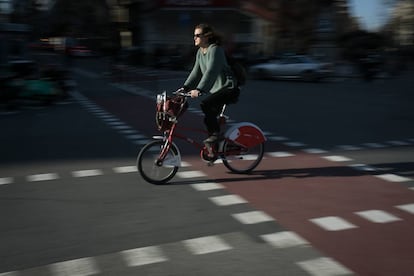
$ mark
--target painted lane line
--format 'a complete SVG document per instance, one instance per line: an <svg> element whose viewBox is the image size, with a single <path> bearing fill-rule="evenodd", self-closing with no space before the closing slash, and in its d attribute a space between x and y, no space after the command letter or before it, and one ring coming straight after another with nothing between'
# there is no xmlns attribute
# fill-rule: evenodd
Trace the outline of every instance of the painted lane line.
<svg viewBox="0 0 414 276"><path fill-rule="evenodd" d="M362 145L369 148L385 148L386 146L386 145L378 143L365 143L363 144Z"/></svg>
<svg viewBox="0 0 414 276"><path fill-rule="evenodd" d="M116 122L120 122L121 121L117 118L113 116L109 116L111 117L106 117L102 118L102 120L108 123Z"/></svg>
<svg viewBox="0 0 414 276"><path fill-rule="evenodd" d="M43 174L38 174L30 175L26 177L27 181L31 182L44 181L54 180L59 178L58 174L54 173L45 173Z"/></svg>
<svg viewBox="0 0 414 276"><path fill-rule="evenodd" d="M394 146L407 146L412 144L404 141L387 141L386 143L390 144Z"/></svg>
<svg viewBox="0 0 414 276"><path fill-rule="evenodd" d="M307 149L302 150L307 153L314 154L320 154L327 153L327 151L322 149L314 148L311 148Z"/></svg>
<svg viewBox="0 0 414 276"><path fill-rule="evenodd" d="M126 173L137 172L137 167L135 166L123 166L121 167L114 167L113 170L115 173Z"/></svg>
<svg viewBox="0 0 414 276"><path fill-rule="evenodd" d="M349 151L360 150L363 148L351 145L340 145L336 147L339 148L337 149Z"/></svg>
<svg viewBox="0 0 414 276"><path fill-rule="evenodd" d="M295 155L288 152L267 152L266 154L272 157L288 157L293 156Z"/></svg>
<svg viewBox="0 0 414 276"><path fill-rule="evenodd" d="M298 262L296 264L311 275L316 276L337 276L354 275L354 273L343 265L328 257L322 257L320 258Z"/></svg>
<svg viewBox="0 0 414 276"><path fill-rule="evenodd" d="M212 202L219 206L227 206L231 205L247 203L247 201L241 197L237 195L223 195L225 196L221 196L211 197L209 198Z"/></svg>
<svg viewBox="0 0 414 276"><path fill-rule="evenodd" d="M61 262L52 264L48 266L54 276L64 276L68 275L75 276L86 276L99 274L100 272L96 264L92 258L83 258Z"/></svg>
<svg viewBox="0 0 414 276"><path fill-rule="evenodd" d="M73 177L85 177L98 176L103 174L102 170L98 169L92 169L88 170L83 170L73 171L72 174Z"/></svg>
<svg viewBox="0 0 414 276"><path fill-rule="evenodd" d="M121 121L120 121L116 120L118 121L110 121L106 122L108 125L113 126L121 126L125 125L125 123Z"/></svg>
<svg viewBox="0 0 414 276"><path fill-rule="evenodd" d="M412 180L412 179L405 177L400 176L393 174L383 174L381 175L375 175L376 177L387 181L394 182L407 182Z"/></svg>
<svg viewBox="0 0 414 276"><path fill-rule="evenodd" d="M220 184L211 182L207 182L209 183L201 183L191 184L191 185L195 190L200 191L206 191L220 189L224 189L224 186Z"/></svg>
<svg viewBox="0 0 414 276"><path fill-rule="evenodd" d="M150 247L145 247L121 251L121 254L128 267L142 266L143 265L168 261L168 259L163 253L159 246L148 246Z"/></svg>
<svg viewBox="0 0 414 276"><path fill-rule="evenodd" d="M110 114L106 113L104 114L99 114L99 115L97 114L95 115L98 115L99 118L103 120L107 119L111 119L115 117L114 116Z"/></svg>
<svg viewBox="0 0 414 276"><path fill-rule="evenodd" d="M183 172L178 172L177 175L178 177L187 179L190 178L206 177L207 175L204 173L200 171L181 171Z"/></svg>
<svg viewBox="0 0 414 276"><path fill-rule="evenodd" d="M306 144L299 142L287 142L283 143L284 145L292 147L301 147L306 146Z"/></svg>
<svg viewBox="0 0 414 276"><path fill-rule="evenodd" d="M134 140L133 143L139 145L144 145L148 144L151 140Z"/></svg>
<svg viewBox="0 0 414 276"><path fill-rule="evenodd" d="M132 129L131 128L131 127L127 125L123 124L121 125L115 125L111 127L118 130Z"/></svg>
<svg viewBox="0 0 414 276"><path fill-rule="evenodd" d="M274 221L274 218L261 211L252 211L248 212L232 214L232 218L233 217L241 223L244 224L255 224L265 222Z"/></svg>
<svg viewBox="0 0 414 276"><path fill-rule="evenodd" d="M13 183L14 179L11 177L2 177L4 178L0 178L0 185L5 185Z"/></svg>
<svg viewBox="0 0 414 276"><path fill-rule="evenodd" d="M286 137L278 136L274 136L267 138L271 141L283 141L290 140Z"/></svg>
<svg viewBox="0 0 414 276"><path fill-rule="evenodd" d="M412 214L414 214L414 203L410 204L407 204L394 206L397 208L404 211L408 212Z"/></svg>
<svg viewBox="0 0 414 276"><path fill-rule="evenodd" d="M127 135L126 137L129 139L138 139L136 140L141 139L148 139L148 137L144 135L140 134L134 134L132 135Z"/></svg>
<svg viewBox="0 0 414 276"><path fill-rule="evenodd" d="M357 170L362 171L375 171L377 170L373 167L369 166L365 164L352 164L348 166L350 167Z"/></svg>
<svg viewBox="0 0 414 276"><path fill-rule="evenodd" d="M183 161L181 161L181 167L191 167L191 164L187 162Z"/></svg>
<svg viewBox="0 0 414 276"><path fill-rule="evenodd" d="M330 216L326 217L322 217L318 218L310 219L311 222L328 231L340 231L355 228L357 228L357 226L339 217L333 216Z"/></svg>
<svg viewBox="0 0 414 276"><path fill-rule="evenodd" d="M281 231L283 232L278 232L269 234L261 235L261 238L266 242L272 246L278 248L287 248L301 246L305 246L309 245L309 242L297 234L291 231Z"/></svg>
<svg viewBox="0 0 414 276"><path fill-rule="evenodd" d="M330 161L339 162L351 161L352 159L342 156L338 156L334 155L332 156L323 156L323 158Z"/></svg>
<svg viewBox="0 0 414 276"><path fill-rule="evenodd" d="M376 223L387 223L391 222L400 221L401 219L391 214L381 210L366 210L368 211L355 212L355 214L360 216L368 220L369 221Z"/></svg>
<svg viewBox="0 0 414 276"><path fill-rule="evenodd" d="M208 237L203 237L185 240L183 242L184 245L192 254L197 255L207 254L222 251L229 250L233 248L218 236L206 236Z"/></svg>
<svg viewBox="0 0 414 276"><path fill-rule="evenodd" d="M135 130L131 129L128 129L124 130L120 130L119 132L123 134L133 134L137 133Z"/></svg>
<svg viewBox="0 0 414 276"><path fill-rule="evenodd" d="M8 272L0 273L0 276L19 276L19 272L17 271L10 271Z"/></svg>

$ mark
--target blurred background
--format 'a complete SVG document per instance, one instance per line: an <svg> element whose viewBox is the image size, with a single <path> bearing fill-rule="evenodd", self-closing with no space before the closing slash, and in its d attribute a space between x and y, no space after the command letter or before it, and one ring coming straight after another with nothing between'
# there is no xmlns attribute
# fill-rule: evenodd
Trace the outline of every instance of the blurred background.
<svg viewBox="0 0 414 276"><path fill-rule="evenodd" d="M330 0L277 0L271 1L257 0L253 1L231 0L93 0L74 1L54 0L0 0L0 65L14 60L28 58L31 50L57 51L71 56L104 56L112 58L118 63L184 69L191 67L194 50L192 36L194 26L201 22L207 22L215 26L226 38L225 45L227 50L244 62L246 66L259 63L284 54L305 54L336 65L348 64L358 66L365 58L375 59L375 64L392 74L403 69L413 59L414 15L414 0L374 0L364 1Z"/></svg>

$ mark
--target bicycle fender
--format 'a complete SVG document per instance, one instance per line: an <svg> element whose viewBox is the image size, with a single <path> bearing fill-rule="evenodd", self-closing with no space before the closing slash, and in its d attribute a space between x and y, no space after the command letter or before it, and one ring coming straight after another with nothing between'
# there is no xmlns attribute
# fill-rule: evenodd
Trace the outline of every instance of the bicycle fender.
<svg viewBox="0 0 414 276"><path fill-rule="evenodd" d="M225 138L229 139L240 145L244 146L248 148L253 147L266 141L266 138L263 132L259 127L252 123L246 122L242 122L234 125L229 128L224 134Z"/></svg>

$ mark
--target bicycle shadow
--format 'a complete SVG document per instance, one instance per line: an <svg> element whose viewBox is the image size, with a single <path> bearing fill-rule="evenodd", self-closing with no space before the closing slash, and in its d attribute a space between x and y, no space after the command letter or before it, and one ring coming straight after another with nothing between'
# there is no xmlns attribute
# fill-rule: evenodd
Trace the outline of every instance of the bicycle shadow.
<svg viewBox="0 0 414 276"><path fill-rule="evenodd" d="M240 182L252 181L271 180L271 179L278 180L286 178L293 178L304 179L320 177L348 177L373 176L383 174L395 174L407 176L413 176L414 166L414 162L404 162L400 163L375 164L375 170L365 170L347 166L333 166L323 167L301 168L278 169L260 170L256 170L248 174L239 174L231 172L227 172L228 177L224 177L204 179L179 181L172 182L169 184L178 185L199 184L209 182L223 183Z"/></svg>

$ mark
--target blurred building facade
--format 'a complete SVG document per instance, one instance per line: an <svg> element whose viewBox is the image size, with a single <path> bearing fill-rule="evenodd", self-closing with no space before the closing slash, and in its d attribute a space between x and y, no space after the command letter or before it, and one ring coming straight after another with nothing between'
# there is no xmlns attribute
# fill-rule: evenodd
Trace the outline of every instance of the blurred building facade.
<svg viewBox="0 0 414 276"><path fill-rule="evenodd" d="M311 1L297 0L275 0L271 1L261 0L246 1L242 0L120 0L113 6L113 10L123 9L125 21L121 34L128 36L130 45L138 46L148 49L154 49L160 47L185 47L192 44L192 34L194 26L201 22L210 23L218 29L226 39L228 47L232 50L242 51L252 55L271 55L284 52L311 52L319 55L330 56L335 55L335 41L338 35L352 28L357 28L348 11L348 5L346 0L315 0Z"/></svg>

